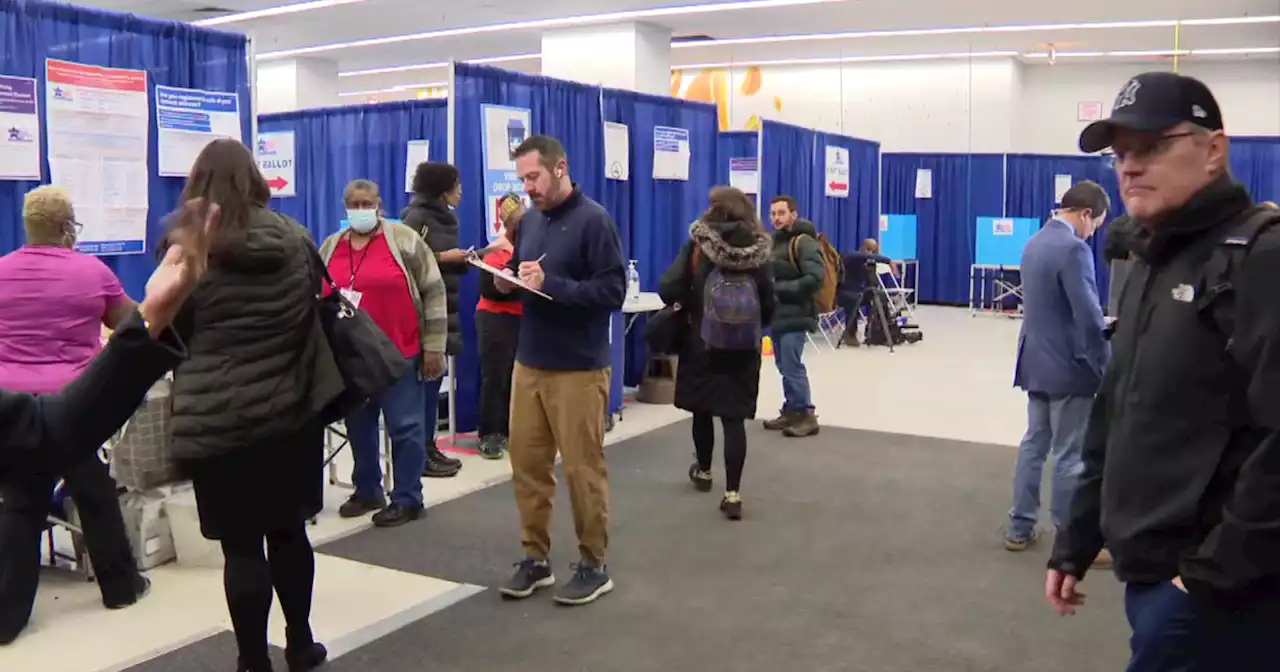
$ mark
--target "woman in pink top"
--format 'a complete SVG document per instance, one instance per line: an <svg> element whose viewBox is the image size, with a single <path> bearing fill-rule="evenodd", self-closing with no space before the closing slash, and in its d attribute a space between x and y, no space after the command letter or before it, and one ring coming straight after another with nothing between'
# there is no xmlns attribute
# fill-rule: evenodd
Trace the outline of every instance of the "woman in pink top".
<svg viewBox="0 0 1280 672"><path fill-rule="evenodd" d="M79 229L68 194L57 187L41 186L28 193L23 202L23 222L27 245L0 260L0 389L37 394L54 394L81 373L101 348L102 325L114 329L135 311L135 303L126 296L117 278L100 260L73 250ZM139 574L126 534L115 483L105 464L96 457L59 473L6 473L0 483L0 578L0 645L16 636L29 619L38 581L40 536L50 507L54 482L61 475L80 514L86 543L106 608L119 609L133 604L148 591L149 582Z"/></svg>

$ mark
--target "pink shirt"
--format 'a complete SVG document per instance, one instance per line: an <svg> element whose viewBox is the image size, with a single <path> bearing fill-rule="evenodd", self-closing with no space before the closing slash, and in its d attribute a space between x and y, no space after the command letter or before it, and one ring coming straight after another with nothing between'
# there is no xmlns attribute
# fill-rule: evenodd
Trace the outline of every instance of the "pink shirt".
<svg viewBox="0 0 1280 672"><path fill-rule="evenodd" d="M102 322L106 313L126 298L122 286L112 271L97 258L60 247L46 246L27 246L0 258L0 389L41 394L56 392L80 373L100 350Z"/></svg>

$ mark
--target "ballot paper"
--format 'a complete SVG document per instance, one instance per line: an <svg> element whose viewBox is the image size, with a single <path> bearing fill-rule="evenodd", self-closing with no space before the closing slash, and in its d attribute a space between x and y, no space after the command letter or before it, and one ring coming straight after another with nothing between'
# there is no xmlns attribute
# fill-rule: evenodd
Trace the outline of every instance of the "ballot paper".
<svg viewBox="0 0 1280 672"><path fill-rule="evenodd" d="M504 280L516 286L549 300L553 300L552 297L541 291L532 287L513 274L508 274L507 269L494 267L486 263L477 257L474 256L468 259L468 263L473 266Z"/></svg>

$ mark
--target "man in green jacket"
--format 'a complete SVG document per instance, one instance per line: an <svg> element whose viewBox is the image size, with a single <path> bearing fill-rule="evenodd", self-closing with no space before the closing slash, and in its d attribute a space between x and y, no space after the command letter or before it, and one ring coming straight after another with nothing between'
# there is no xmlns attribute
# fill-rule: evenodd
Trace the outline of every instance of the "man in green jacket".
<svg viewBox="0 0 1280 672"><path fill-rule="evenodd" d="M771 326L775 362L782 379L784 402L779 417L763 422L767 430L781 431L788 437L805 437L817 434L820 430L812 401L809 382L803 356L808 334L818 330L818 313L815 297L824 283L825 270L814 224L798 217L796 201L790 196L778 195L771 200L770 214L775 230L773 237L773 266L777 306Z"/></svg>

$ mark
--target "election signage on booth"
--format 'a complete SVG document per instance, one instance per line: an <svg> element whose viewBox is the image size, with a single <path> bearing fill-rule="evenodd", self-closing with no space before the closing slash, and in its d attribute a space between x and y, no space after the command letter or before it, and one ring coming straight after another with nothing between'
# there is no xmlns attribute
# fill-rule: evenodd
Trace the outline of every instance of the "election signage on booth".
<svg viewBox="0 0 1280 672"><path fill-rule="evenodd" d="M159 176L186 177L200 152L212 141L222 138L243 139L238 95L234 93L207 91L155 85L158 150L158 172Z"/></svg>
<svg viewBox="0 0 1280 672"><path fill-rule="evenodd" d="M147 72L46 59L46 90L48 154L52 183L67 190L75 206L77 221L82 227L76 248L83 253L102 255L145 253L149 196L148 139L150 117Z"/></svg>
<svg viewBox="0 0 1280 672"><path fill-rule="evenodd" d="M413 181L419 165L430 160L430 140L420 139L422 140L408 140L407 147L405 173L405 193L413 193Z"/></svg>
<svg viewBox="0 0 1280 672"><path fill-rule="evenodd" d="M654 126L654 145L653 176L654 180L670 180L687 181L689 177L689 167L691 155L690 144L690 137L688 129L674 127Z"/></svg>
<svg viewBox="0 0 1280 672"><path fill-rule="evenodd" d="M604 122L604 129L605 171L607 179L625 181L629 180L629 128L625 124L609 122Z"/></svg>
<svg viewBox="0 0 1280 672"><path fill-rule="evenodd" d="M37 180L41 179L40 122L37 93L37 79L0 75L0 180Z"/></svg>
<svg viewBox="0 0 1280 672"><path fill-rule="evenodd" d="M295 134L290 131L260 133L255 146L255 157L260 170L270 189L272 197L292 197L297 195L296 184L296 157Z"/></svg>
<svg viewBox="0 0 1280 672"><path fill-rule="evenodd" d="M758 168L758 159L754 157L738 157L729 159L729 184L747 194L757 194L759 181Z"/></svg>
<svg viewBox="0 0 1280 672"><path fill-rule="evenodd" d="M849 152L847 148L827 145L825 149L825 178L824 183L826 197L848 198L850 189L850 173Z"/></svg>
<svg viewBox="0 0 1280 672"><path fill-rule="evenodd" d="M530 136L531 114L530 109L486 104L481 106L482 116L482 142L484 146L484 189L486 201L486 239L491 242L497 239L502 231L502 224L498 209L498 202L508 193L523 194L523 184L516 170L512 152Z"/></svg>

